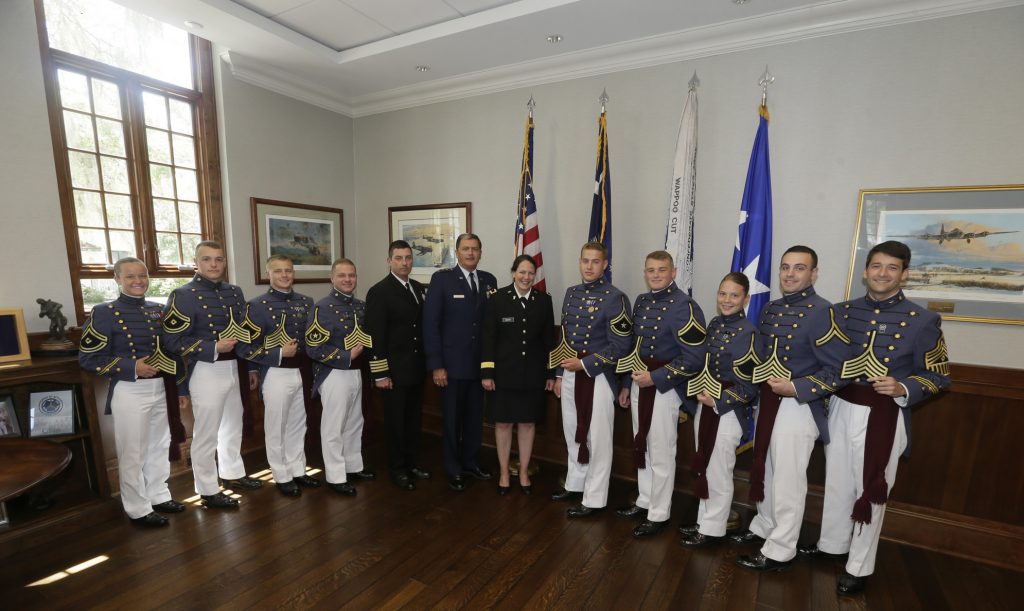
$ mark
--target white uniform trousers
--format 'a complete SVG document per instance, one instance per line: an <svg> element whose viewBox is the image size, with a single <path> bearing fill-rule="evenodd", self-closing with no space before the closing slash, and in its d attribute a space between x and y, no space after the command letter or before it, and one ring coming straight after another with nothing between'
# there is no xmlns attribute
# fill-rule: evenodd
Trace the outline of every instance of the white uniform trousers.
<svg viewBox="0 0 1024 611"><path fill-rule="evenodd" d="M297 368L272 367L267 372L262 385L262 393L265 410L264 419L266 454L275 482L286 483L304 474L306 466L304 448L306 429L306 416L302 384L301 371Z"/></svg>
<svg viewBox="0 0 1024 611"><path fill-rule="evenodd" d="M818 546L822 551L833 554L849 553L845 571L854 576L866 576L873 574L879 538L886 506L871 504L871 524L855 524L851 517L854 504L863 492L863 473L865 442L870 407L854 404L833 396L829 416L830 443L825 446L826 476L822 526ZM894 442L885 471L885 478L890 490L894 484L900 455L908 445L902 409L898 417Z"/></svg>
<svg viewBox="0 0 1024 611"><path fill-rule="evenodd" d="M118 460L121 500L126 513L131 519L140 518L152 512L152 506L172 499L167 484L170 471L169 454L170 436L163 379L158 377L134 381L119 381L114 387L111 405L114 421L115 446Z"/></svg>
<svg viewBox="0 0 1024 611"><path fill-rule="evenodd" d="M720 537L725 535L734 491L733 471L736 460L736 450L743 433L742 427L735 413L731 411L720 417L715 443L706 471L709 498L699 500L696 522L699 526L699 532L707 536ZM699 445L698 434L701 417L707 407L699 404L694 424L695 449Z"/></svg>
<svg viewBox="0 0 1024 611"><path fill-rule="evenodd" d="M321 426L321 442L325 467L326 481L331 484L347 483L347 474L362 471L364 466L361 451L361 440L364 422L362 412L362 387L361 374L358 369L347 370L333 369L320 386L323 408Z"/></svg>
<svg viewBox="0 0 1024 611"><path fill-rule="evenodd" d="M760 552L770 559L782 562L788 561L795 557L797 543L804 515L807 490L807 469L815 441L819 433L809 406L798 402L794 397L782 397L774 425L765 466L765 498L758 506L758 513L750 525L750 530L766 540Z"/></svg>
<svg viewBox="0 0 1024 611"><path fill-rule="evenodd" d="M562 379L561 402L563 428L568 450L568 466L565 484L566 491L583 492L582 505L592 508L606 507L613 455L614 394L606 378L601 374L595 379L591 425L587 438L590 452L589 464L578 463L579 444L575 442L577 418L574 394L575 374L568 371ZM587 375L581 371L577 375Z"/></svg>
<svg viewBox="0 0 1024 611"><path fill-rule="evenodd" d="M651 425L647 438L647 449L645 455L646 468L637 470L638 495L635 505L648 510L647 519L652 522L661 522L669 519L675 480L679 406L683 402L674 389L664 393L655 391ZM638 401L640 386L634 383L631 388L630 394L633 435L637 434L639 426Z"/></svg>
<svg viewBox="0 0 1024 611"><path fill-rule="evenodd" d="M239 392L238 366L235 360L197 362L189 382L189 388L195 420L191 448L191 457L196 493L207 496L219 493L218 470L222 479L238 479L246 475L240 452L242 433L243 406Z"/></svg>

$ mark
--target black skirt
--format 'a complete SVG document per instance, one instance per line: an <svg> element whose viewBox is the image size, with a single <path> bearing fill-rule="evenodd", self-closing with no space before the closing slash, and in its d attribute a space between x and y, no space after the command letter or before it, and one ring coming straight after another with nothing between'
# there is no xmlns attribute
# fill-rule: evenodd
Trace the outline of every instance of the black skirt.
<svg viewBox="0 0 1024 611"><path fill-rule="evenodd" d="M543 388L537 389L498 389L492 392L487 392L487 413L489 421L493 423L536 423L542 419L546 403L546 392Z"/></svg>

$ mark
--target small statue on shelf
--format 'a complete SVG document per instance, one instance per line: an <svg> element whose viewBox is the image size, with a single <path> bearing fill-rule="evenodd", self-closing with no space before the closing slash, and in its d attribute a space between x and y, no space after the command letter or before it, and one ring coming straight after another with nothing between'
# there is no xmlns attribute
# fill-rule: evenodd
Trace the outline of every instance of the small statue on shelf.
<svg viewBox="0 0 1024 611"><path fill-rule="evenodd" d="M50 321L49 336L42 344L40 352L44 354L72 354L76 352L74 343L68 340L66 327L68 322L66 317L62 312L62 304L49 299L37 298L36 301L40 306L39 318L47 317Z"/></svg>

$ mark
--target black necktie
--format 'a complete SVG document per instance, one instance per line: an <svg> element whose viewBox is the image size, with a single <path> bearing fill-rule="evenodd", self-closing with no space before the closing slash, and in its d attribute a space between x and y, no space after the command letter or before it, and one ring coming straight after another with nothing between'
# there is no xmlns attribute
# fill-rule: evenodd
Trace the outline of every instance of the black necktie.
<svg viewBox="0 0 1024 611"><path fill-rule="evenodd" d="M470 279L471 289L475 298L478 294L478 287L476 281L475 275L475 271L471 271L469 275Z"/></svg>
<svg viewBox="0 0 1024 611"><path fill-rule="evenodd" d="M406 283L405 285L409 292L412 296L414 302L418 304L418 300L414 290L410 283Z"/></svg>
<svg viewBox="0 0 1024 611"><path fill-rule="evenodd" d="M524 309L527 307L527 298L525 297L520 297L519 300L521 304Z"/></svg>

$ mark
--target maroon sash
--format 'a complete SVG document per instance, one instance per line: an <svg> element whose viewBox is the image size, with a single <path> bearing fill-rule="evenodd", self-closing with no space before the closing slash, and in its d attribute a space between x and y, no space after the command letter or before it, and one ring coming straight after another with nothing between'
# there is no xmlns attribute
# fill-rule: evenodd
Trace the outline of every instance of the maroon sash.
<svg viewBox="0 0 1024 611"><path fill-rule="evenodd" d="M836 394L848 402L870 408L866 430L863 471L863 493L854 504L851 517L856 523L871 524L871 504L883 505L888 501L888 485L885 479L885 470L893 447L900 409L892 397L879 394L870 386L863 384L850 384L839 390Z"/></svg>
<svg viewBox="0 0 1024 611"><path fill-rule="evenodd" d="M697 477L694 486L694 492L697 497L703 499L709 498L709 491L707 475L707 469L715 444L721 416L713 409L702 405L700 421L697 432L697 448L691 462L691 467ZM732 387L733 383L729 381L721 381L722 390Z"/></svg>
<svg viewBox="0 0 1024 611"><path fill-rule="evenodd" d="M574 439L579 445L578 460L579 464L589 464L590 454L587 443L587 439L592 419L594 386L595 381L582 370L574 373L574 396L577 415L577 425Z"/></svg>
<svg viewBox="0 0 1024 611"><path fill-rule="evenodd" d="M180 444L185 441L186 433L181 418L179 399L175 374L162 373L161 377L164 385L168 424L170 431L170 444L167 458L171 461L181 460Z"/></svg>
<svg viewBox="0 0 1024 611"><path fill-rule="evenodd" d="M640 388L638 394L638 430L633 441L634 460L637 470L646 468L645 456L647 448L647 441L653 417L653 406L657 391L655 385ZM669 362L652 359L642 359L649 370L658 369Z"/></svg>
<svg viewBox="0 0 1024 611"><path fill-rule="evenodd" d="M760 385L760 396L759 411L755 430L753 463L751 468L749 498L752 502L760 502L764 500L765 465L773 429L782 397L774 393L766 382Z"/></svg>

